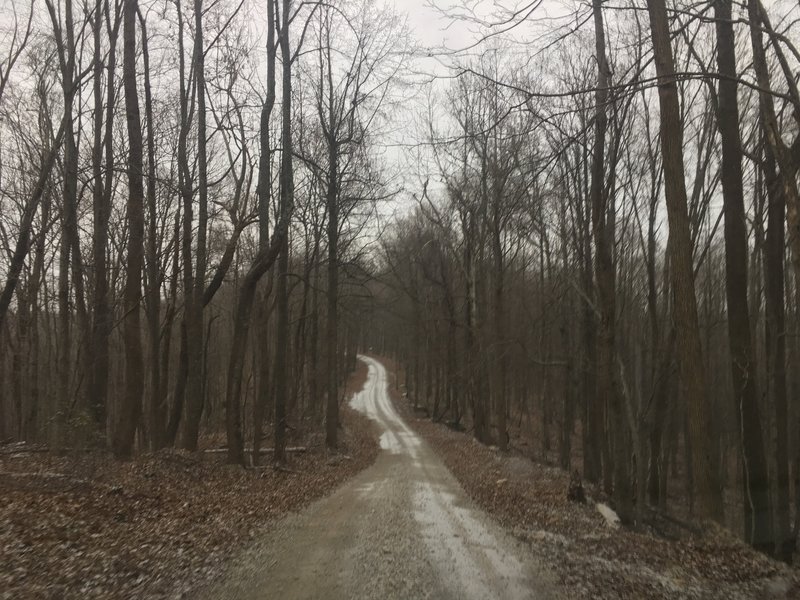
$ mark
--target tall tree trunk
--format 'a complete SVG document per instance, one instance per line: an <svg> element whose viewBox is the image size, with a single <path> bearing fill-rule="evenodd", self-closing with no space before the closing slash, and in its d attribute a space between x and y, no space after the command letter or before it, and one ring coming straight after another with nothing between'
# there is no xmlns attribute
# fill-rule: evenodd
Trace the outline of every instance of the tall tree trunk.
<svg viewBox="0 0 800 600"><path fill-rule="evenodd" d="M79 151L73 112L76 93L76 70L77 52L73 19L72 0L65 0L64 6L63 31L56 35L57 45L62 56L61 63L65 121L64 146L63 221L64 232L69 248L69 257L79 333L78 341L81 345L89 342L90 328L85 300L84 272L78 228L78 187ZM69 365L69 354L62 355L63 365ZM71 350L68 344L62 349L68 354ZM78 370L89 370L84 362ZM75 378L79 385L82 378L82 374ZM61 38L65 33L66 39Z"/></svg>
<svg viewBox="0 0 800 600"><path fill-rule="evenodd" d="M274 462L278 465L286 465L286 427L289 372L289 328L288 257L289 251L288 236L284 236L277 267L277 279L276 294L277 298L276 347L274 376L275 380L274 425Z"/></svg>
<svg viewBox="0 0 800 600"><path fill-rule="evenodd" d="M789 483L788 412L786 374L786 335L784 261L785 241L785 207L782 186L776 170L775 158L770 147L765 145L764 175L768 200L768 223L764 256L765 290L765 340L768 394L775 411L776 436L775 445L777 470L776 474L777 494L773 501L775 519L771 539L766 539L758 546L762 551L769 552L773 550L779 559L790 562L794 548L791 517Z"/></svg>
<svg viewBox="0 0 800 600"><path fill-rule="evenodd" d="M95 406L94 412L96 421L104 434L108 429L108 387L111 363L109 348L109 341L114 323L112 295L113 289L109 284L109 277L107 260L108 244L108 230L114 186L115 159L113 139L117 96L116 75L116 52L119 29L122 21L119 11L115 11L114 19L108 23L109 48L107 62L106 103L105 110L106 116L103 136L103 144L105 175L103 182L102 197L96 197L93 205L95 233L93 244L93 255L96 277L95 282L94 315L92 326L92 343L94 350L94 363L89 380L90 390L90 403ZM109 10L108 2L105 0L107 14Z"/></svg>
<svg viewBox="0 0 800 600"><path fill-rule="evenodd" d="M584 408L582 417L583 465L584 477L589 481L595 483L599 482L602 474L602 441L605 435L605 430L602 405L603 400L597 396L597 321L594 309L590 302L584 302L581 320L582 353L581 362L581 395ZM577 204L583 226L578 229L583 233L580 241L581 263L581 291L590 301L596 297L593 281L593 259L591 225L591 195L586 180L589 176L582 177L578 172L577 196L583 200ZM587 163L586 155L582 161L576 149L576 162Z"/></svg>
<svg viewBox="0 0 800 600"><path fill-rule="evenodd" d="M148 216L147 255L147 316L149 340L149 368L148 423L150 449L157 450L164 446L166 419L166 407L160 394L161 386L161 358L160 354L161 330L160 324L161 308L161 276L159 266L156 186L155 137L147 30L144 18L140 12L141 36L144 77L145 109L147 137L147 158L148 164L146 197Z"/></svg>
<svg viewBox="0 0 800 600"><path fill-rule="evenodd" d="M98 434L104 437L106 426L106 417L105 412L107 383L101 387L100 374L95 372L99 355L104 350L107 355L107 348L103 348L103 338L100 334L100 319L108 319L108 288L106 268L107 225L105 217L108 211L103 201L104 197L102 164L103 156L103 112L101 39L103 8L103 0L96 0L93 21L94 65L93 98L94 123L92 155L93 195L93 215L94 223L92 255L94 270L94 294L92 298L92 315L91 335L87 348L87 362L90 368L89 374L88 405ZM107 368L105 372L107 378Z"/></svg>
<svg viewBox="0 0 800 600"><path fill-rule="evenodd" d="M792 155L792 151L783 141L774 106L774 100L770 92L770 76L762 36L762 28L773 33L759 0L748 0L748 9L754 70L760 90L759 94L760 118L766 144L765 178L769 197L769 228L777 227L772 212L783 210L779 205L785 207L792 263L795 279L800 281L800 196L797 183L797 162ZM781 309L776 303L777 286L780 280L774 265L775 256L770 254L771 277L766 278L769 312L767 350L772 363L768 363L771 390L776 414L776 442L777 496L775 503L774 539L779 557L790 561L794 543L790 525L788 434L787 404L785 390L785 373L781 374L785 359L778 365L779 354L785 354L785 342L781 343L781 338L785 333L783 328L779 330L772 329L782 321ZM777 40L773 39L775 51L783 63L783 58ZM796 95L796 83L787 77L787 82ZM784 291L781 285L780 295L782 304ZM776 228L772 235L781 236ZM776 177L775 163L780 167ZM795 96L795 112L799 108ZM768 248L767 253L775 253L774 249ZM782 383L777 382L778 377L782 378ZM778 244L774 238L771 243ZM795 296L796 303L800 297Z"/></svg>
<svg viewBox="0 0 800 600"><path fill-rule="evenodd" d="M172 273L171 273L162 335L163 343L160 349L161 357L161 365L160 369L161 377L158 395L164 418L162 445L166 447L173 445L177 428L177 424L171 429L171 415L168 404L168 391L170 363L173 331L176 312L178 283L180 276L180 258L181 213L180 206L176 212L173 228L172 249Z"/></svg>
<svg viewBox="0 0 800 600"><path fill-rule="evenodd" d="M483 359L479 350L480 322L478 312L477 287L477 260L475 249L475 216L470 213L464 217L466 221L465 252L464 260L466 273L465 330L465 351L467 359L467 387L471 405L474 436L480 442L485 444L489 443L489 436L488 417L486 413L484 390L484 382L480 380L484 370L480 364Z"/></svg>
<svg viewBox="0 0 800 600"><path fill-rule="evenodd" d="M328 216L327 230L328 236L328 273L326 338L327 374L326 439L326 446L331 449L337 449L338 425L338 370L337 366L338 354L338 230L338 202L339 198L338 185L338 148L335 136L335 123L332 113L329 125L328 155L329 167L326 200ZM333 105L331 101L330 109L333 114Z"/></svg>
<svg viewBox="0 0 800 600"><path fill-rule="evenodd" d="M125 364L123 398L116 425L113 446L114 454L119 458L127 459L132 456L135 434L140 416L144 382L143 356L141 343L140 314L144 244L143 146L136 74L136 25L138 0L125 0L123 11L123 33L124 45L123 78L129 146L127 172L129 192L126 213L130 233L128 241L126 273L123 302L124 315L123 326L123 340L125 351Z"/></svg>
<svg viewBox="0 0 800 600"><path fill-rule="evenodd" d="M283 140L281 170L281 191L280 216L269 245L259 251L243 280L234 318L234 330L231 345L231 356L229 361L226 394L226 422L229 462L242 464L244 460L241 420L240 398L242 383L242 367L252 306L258 282L263 275L274 263L284 246L294 206L294 195L292 165L292 141L291 118L292 114L291 79L291 57L288 33L289 20L288 11L290 0L284 0L284 14L281 22L276 5L276 21L283 23L278 33L283 65L282 80L282 136Z"/></svg>
<svg viewBox="0 0 800 600"><path fill-rule="evenodd" d="M495 312L494 317L496 370L495 375L497 383L495 390L495 401L498 436L498 446L501 451L507 451L509 439L507 428L507 413L506 386L507 368L505 331L504 270L503 250L501 236L501 226L499 212L499 205L501 198L496 197L494 202L493 229L493 251L495 258L495 287L494 291L495 301Z"/></svg>
<svg viewBox="0 0 800 600"><path fill-rule="evenodd" d="M615 337L616 322L616 281L613 257L614 232L613 211L609 214L608 205L610 192L606 189L605 170L605 145L608 120L607 116L608 90L610 83L610 70L606 59L605 36L601 0L594 0L593 9L595 36L595 51L598 63L598 83L595 95L595 126L590 188L592 223L595 245L595 273L599 319L597 336L596 391L595 402L604 402L610 414L613 437L609 442L612 449L613 465L608 465L613 473L614 497L617 511L623 523L633 519L632 491L629 473L626 427L627 421L623 407L617 377Z"/></svg>
<svg viewBox="0 0 800 600"><path fill-rule="evenodd" d="M205 287L206 263L206 245L208 190L206 144L205 57L203 30L203 0L195 0L194 5L195 29L194 35L193 66L196 80L195 89L197 100L197 152L198 174L197 190L198 194L196 264L192 287L186 290L186 294L193 296L186 309L188 348L188 377L186 387L187 403L181 445L185 450L197 451L200 423L203 407L203 327L204 313L203 294Z"/></svg>
<svg viewBox="0 0 800 600"><path fill-rule="evenodd" d="M40 354L39 297L42 284L42 276L45 270L46 235L50 218L51 197L46 194L42 202L41 213L41 222L45 224L39 235L35 246L35 250L29 295L31 307L31 360L27 371L30 384L28 414L26 415L25 428L26 440L36 441L40 439L39 421L41 393L43 386L40 376Z"/></svg>
<svg viewBox="0 0 800 600"><path fill-rule="evenodd" d="M276 28L274 0L267 0L267 89L265 101L261 109L259 138L260 144L259 169L257 190L258 198L259 233L259 248L262 252L269 244L269 214L271 197L271 183L272 171L270 137L270 120L276 99L275 82L275 65L276 53L275 32ZM254 465L258 464L263 426L264 414L269 392L269 354L268 337L270 312L267 308L269 293L265 292L262 297L258 327L261 334L256 358L259 366L256 395L253 404L253 448L252 461Z"/></svg>
<svg viewBox="0 0 800 600"><path fill-rule="evenodd" d="M169 412L169 416L165 438L165 444L168 446L174 445L177 439L180 424L182 417L186 388L186 383L188 375L188 338L186 330L186 324L185 319L180 323L179 344L179 354L175 385L173 392L173 402Z"/></svg>
<svg viewBox="0 0 800 600"><path fill-rule="evenodd" d="M721 137L722 151L721 179L723 191L726 281L726 293L728 312L728 329L734 400L742 437L742 474L744 506L745 540L762 551L771 551L772 527L770 509L769 478L756 385L757 373L751 335L747 270L748 250L743 188L736 75L735 41L732 20L732 0L715 0L718 69L721 76L718 89L718 125Z"/></svg>
<svg viewBox="0 0 800 600"><path fill-rule="evenodd" d="M312 309L309 346L308 386L310 399L310 411L316 423L322 413L319 398L319 296L318 290L319 284L319 279L318 270L319 260L314 265L314 272L312 292Z"/></svg>
<svg viewBox="0 0 800 600"><path fill-rule="evenodd" d="M257 309L257 321L258 334L254 350L255 354L254 360L257 370L256 386L253 403L253 424L252 435L253 449L251 459L253 465L259 465L265 415L269 404L272 384L270 362L271 355L269 342L270 330L272 283L270 279L266 288L262 290Z"/></svg>
<svg viewBox="0 0 800 600"><path fill-rule="evenodd" d="M278 303L276 352L275 428L275 462L281 464L285 463L286 427L286 406L289 374L287 370L289 328L288 317L288 297L287 284L289 239L287 223L287 232L281 237L278 271ZM292 91L289 28L289 12L291 0L284 0L280 34L280 48L283 66L282 77L282 98L283 102L282 127L282 137L280 214L285 215L290 212L294 201L294 190L291 117L291 95Z"/></svg>
<svg viewBox="0 0 800 600"><path fill-rule="evenodd" d="M668 248L674 297L673 313L677 332L677 346L681 380L689 414L689 435L693 454L692 463L696 513L701 517L722 521L724 511L717 453L713 436L707 435L712 429L712 414L709 390L705 375L694 282L692 246L683 160L683 137L678 94L665 0L647 0L653 42L654 60L659 81L660 124L662 156L664 168L669 231Z"/></svg>
<svg viewBox="0 0 800 600"><path fill-rule="evenodd" d="M180 122L177 149L178 177L183 213L181 252L183 267L183 320L181 326L181 341L178 370L173 397L173 402L167 432L168 444L176 441L181 423L184 419L183 413L189 378L189 371L193 368L199 372L201 367L201 342L202 330L197 332L194 303L194 268L192 260L192 237L194 213L191 171L188 154L188 136L191 128L189 106L190 100L186 77L184 38L184 20L181 0L176 0L178 27L179 94L180 102L179 114ZM195 393L200 394L199 386Z"/></svg>

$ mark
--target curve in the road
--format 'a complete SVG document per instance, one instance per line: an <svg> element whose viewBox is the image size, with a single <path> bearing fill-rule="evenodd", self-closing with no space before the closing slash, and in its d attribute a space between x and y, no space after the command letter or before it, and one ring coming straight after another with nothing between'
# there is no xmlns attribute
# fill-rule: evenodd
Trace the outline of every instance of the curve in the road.
<svg viewBox="0 0 800 600"><path fill-rule="evenodd" d="M280 522L243 556L233 563L229 575L210 590L207 598L335 599L342 598L409 599L413 598L504 599L552 598L556 596L550 583L523 544L513 538L469 501L458 483L431 448L406 424L389 399L386 368L378 361L365 355L359 357L370 369L365 387L352 398L351 405L377 422L381 429L381 452L375 464L328 497Z"/></svg>

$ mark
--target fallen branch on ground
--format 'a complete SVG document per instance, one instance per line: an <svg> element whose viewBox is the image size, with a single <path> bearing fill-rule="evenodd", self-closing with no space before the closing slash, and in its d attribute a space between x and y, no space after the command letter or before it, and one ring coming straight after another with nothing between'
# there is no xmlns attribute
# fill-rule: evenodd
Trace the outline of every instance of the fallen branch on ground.
<svg viewBox="0 0 800 600"><path fill-rule="evenodd" d="M287 447L284 452L291 453L303 453L308 451L308 447ZM227 453L229 449L226 447L219 448L205 449L204 453L214 454ZM259 454L266 454L274 452L274 448L268 447L259 449ZM245 449L245 454L252 454L252 448Z"/></svg>

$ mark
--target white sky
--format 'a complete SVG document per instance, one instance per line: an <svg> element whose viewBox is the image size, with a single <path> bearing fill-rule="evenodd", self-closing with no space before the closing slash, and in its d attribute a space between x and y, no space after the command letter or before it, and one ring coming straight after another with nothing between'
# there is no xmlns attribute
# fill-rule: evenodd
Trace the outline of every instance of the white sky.
<svg viewBox="0 0 800 600"><path fill-rule="evenodd" d="M443 16L441 12L431 7L432 0L389 0L388 4L394 4L398 12L408 14L409 24L417 40L428 47L445 46L453 49L465 46L476 38L474 34L470 32L466 25ZM442 6L453 3L440 0L435 0L438 6Z"/></svg>
<svg viewBox="0 0 800 600"><path fill-rule="evenodd" d="M412 204L411 193L420 193L423 180L430 174L429 192L435 195L440 187L434 165L425 166L426 152L414 151L409 147L424 141L425 133L419 126L420 115L424 113L429 85L439 93L448 85L449 79L431 80L431 77L449 75L448 65L465 61L469 55L479 54L487 45L474 46L489 30L476 22L457 17L466 15L464 5L469 5L473 16L484 19L488 22L496 22L501 11L528 4L529 0L506 0L497 2L486 0L384 0L388 6L394 6L397 13L406 15L412 38L422 47L423 53L414 60L413 69L422 84L395 110L389 133L381 141L386 144L385 158L392 167L401 170L400 179L405 190L389 210L403 212ZM545 0L544 6L536 10L535 17L546 16L546 6L559 12L560 0ZM521 28L514 33L527 35L531 32L527 23L524 34ZM437 57L425 58L426 50ZM466 50L457 56L452 53L460 50Z"/></svg>

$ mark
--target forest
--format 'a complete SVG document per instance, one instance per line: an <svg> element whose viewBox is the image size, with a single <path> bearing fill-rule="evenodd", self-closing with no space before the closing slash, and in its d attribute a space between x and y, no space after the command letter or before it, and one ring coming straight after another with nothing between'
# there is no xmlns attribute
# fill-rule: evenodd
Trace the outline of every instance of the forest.
<svg viewBox="0 0 800 600"><path fill-rule="evenodd" d="M171 447L195 453L214 436L223 439L226 461L249 468L266 461L290 470L290 435L307 424L320 428L330 454L340 446L344 385L360 354L390 357L403 375L397 385L418 412L503 453L518 451L564 470L605 493L624 525L636 528L659 512L719 523L759 551L790 564L800 535L800 42L798 5L788 0L527 2L433 1L424 5L436 22L470 31L469 41L452 47L424 42L404 3L378 0L5 0L0 15L0 442L63 452L108 452L122 463Z"/></svg>

